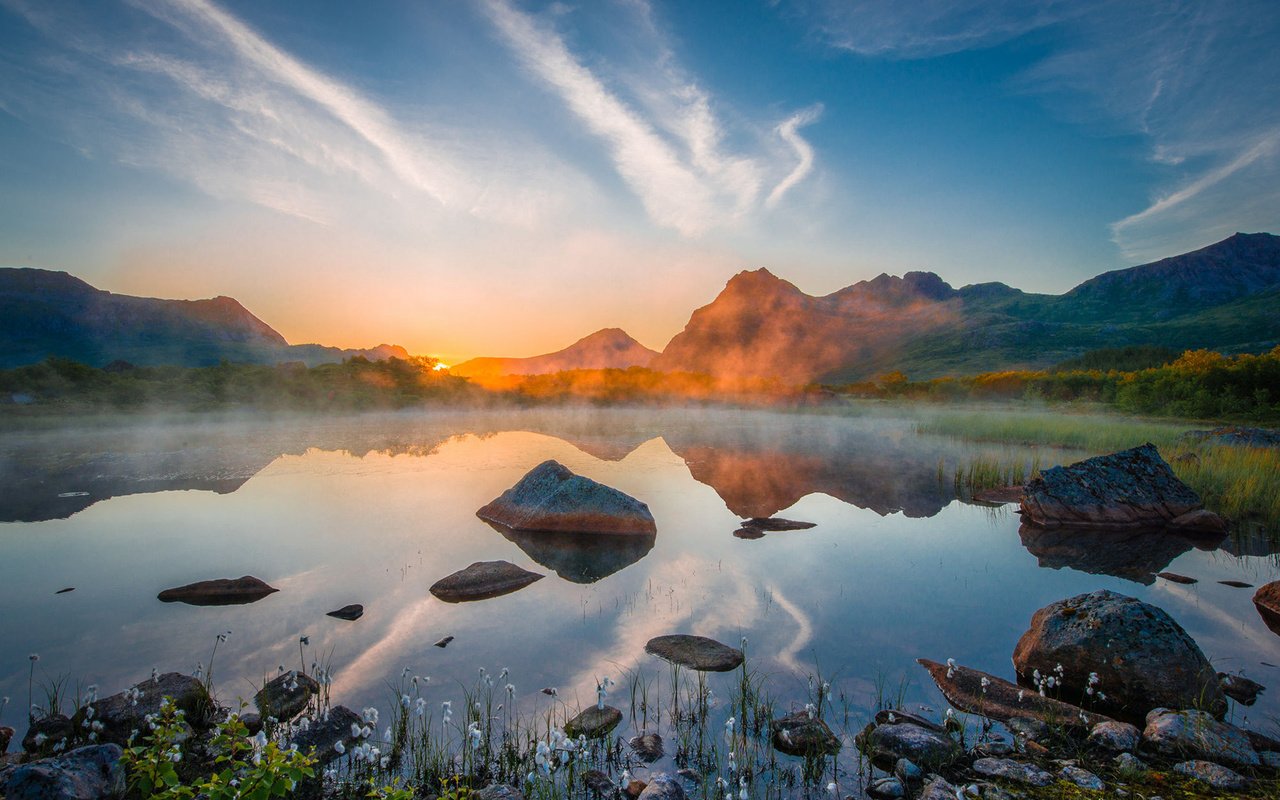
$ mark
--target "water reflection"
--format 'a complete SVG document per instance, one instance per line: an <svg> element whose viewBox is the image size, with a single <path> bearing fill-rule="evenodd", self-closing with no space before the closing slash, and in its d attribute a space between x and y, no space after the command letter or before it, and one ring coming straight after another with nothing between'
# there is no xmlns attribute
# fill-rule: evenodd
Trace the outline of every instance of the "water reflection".
<svg viewBox="0 0 1280 800"><path fill-rule="evenodd" d="M535 562L553 571L561 578L579 584L593 583L611 575L639 561L652 550L656 540L656 534L606 534L540 531L534 532L514 530L493 522L486 521L490 526L516 545Z"/></svg>
<svg viewBox="0 0 1280 800"><path fill-rule="evenodd" d="M1222 536L1188 537L1165 531L1048 529L1022 523L1018 531L1023 546L1037 558L1040 567L1056 569L1068 567L1093 575L1110 575L1146 585L1154 584L1157 573L1164 571L1177 558L1193 549L1212 551L1222 542Z"/></svg>

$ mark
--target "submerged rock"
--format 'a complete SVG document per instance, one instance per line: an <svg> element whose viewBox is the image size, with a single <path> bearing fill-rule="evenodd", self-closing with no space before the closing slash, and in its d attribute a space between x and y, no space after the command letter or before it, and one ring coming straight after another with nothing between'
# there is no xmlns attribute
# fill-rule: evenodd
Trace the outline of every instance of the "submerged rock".
<svg viewBox="0 0 1280 800"><path fill-rule="evenodd" d="M123 752L120 746L113 744L102 744L78 748L63 756L26 763L0 773L0 794L9 800L104 800L123 796L125 789L125 767L120 762Z"/></svg>
<svg viewBox="0 0 1280 800"><path fill-rule="evenodd" d="M303 673L289 671L266 683L254 696L253 700L262 717L273 717L282 722L292 720L304 711L313 696L319 693L320 685L315 679Z"/></svg>
<svg viewBox="0 0 1280 800"><path fill-rule="evenodd" d="M1246 732L1201 711L1193 710L1174 711L1160 707L1149 712L1143 735L1143 747L1166 758L1187 757L1252 768L1261 762Z"/></svg>
<svg viewBox="0 0 1280 800"><path fill-rule="evenodd" d="M564 731L571 738L577 738L584 735L587 739L594 739L606 737L623 719L622 711L606 704L602 709L597 706L590 706L565 723Z"/></svg>
<svg viewBox="0 0 1280 800"><path fill-rule="evenodd" d="M656 761L664 755L663 740L659 734L653 733L644 733L632 738L629 743L632 750L643 762L650 763Z"/></svg>
<svg viewBox="0 0 1280 800"><path fill-rule="evenodd" d="M575 474L554 460L548 460L531 470L517 484L476 512L481 519L519 531L557 531L591 533L638 534L656 534L656 525L647 505L620 491Z"/></svg>
<svg viewBox="0 0 1280 800"><path fill-rule="evenodd" d="M839 753L841 747L840 740L834 735L824 721L819 718L809 716L808 712L800 711L771 722L772 742L775 749L788 755L810 758Z"/></svg>
<svg viewBox="0 0 1280 800"><path fill-rule="evenodd" d="M742 651L706 637L682 634L674 634L656 637L648 641L645 646L645 651L672 663L698 671L725 672L734 670L743 663L744 655Z"/></svg>
<svg viewBox="0 0 1280 800"><path fill-rule="evenodd" d="M1098 709L1128 721L1143 721L1148 710L1157 707L1204 707L1219 717L1228 708L1214 670L1192 638L1165 611L1136 599L1103 589L1056 602L1034 612L1030 627L1019 640L1012 656L1020 681L1032 686L1036 670L1045 678L1052 677L1069 699L1085 698L1090 687L1096 692L1090 699ZM1091 673L1098 677L1094 686L1089 685Z"/></svg>
<svg viewBox="0 0 1280 800"><path fill-rule="evenodd" d="M193 676L170 672L136 684L128 690L91 703L94 720L102 723L103 729L99 735L102 741L125 744L134 730L141 731L147 728L147 716L159 713L164 698L171 698L176 708L183 712L185 721L194 727L205 727L215 707L204 684Z"/></svg>
<svg viewBox="0 0 1280 800"><path fill-rule="evenodd" d="M430 587L431 594L446 602L460 602L492 598L516 591L540 579L545 576L518 567L508 562L500 561L475 562L467 567L441 579Z"/></svg>
<svg viewBox="0 0 1280 800"><path fill-rule="evenodd" d="M158 599L163 602L180 602L192 605L205 606L232 605L253 603L279 591L254 576L243 576L237 579L218 579L203 581L165 590L159 593Z"/></svg>
<svg viewBox="0 0 1280 800"><path fill-rule="evenodd" d="M1259 683L1241 675L1223 673L1219 672L1218 677L1223 693L1232 699L1246 706L1252 706L1261 692L1265 691L1265 687Z"/></svg>
<svg viewBox="0 0 1280 800"><path fill-rule="evenodd" d="M349 621L355 621L362 617L364 613L364 607L360 604L351 604L333 611L327 612L327 616Z"/></svg>
<svg viewBox="0 0 1280 800"><path fill-rule="evenodd" d="M959 709L1003 722L1016 718L1028 718L1063 727L1091 727L1110 720L1106 717L1049 697L1042 697L1035 689L1027 689L986 673L957 665L942 664L925 659L916 660L925 667L949 703Z"/></svg>
<svg viewBox="0 0 1280 800"><path fill-rule="evenodd" d="M667 773L659 773L652 776L639 795L640 800L684 800L686 795L682 786L677 778Z"/></svg>
<svg viewBox="0 0 1280 800"><path fill-rule="evenodd" d="M1042 527L1096 528L1160 528L1173 524L1183 528L1225 532L1225 523L1214 515L1178 520L1182 516L1204 509L1200 497L1177 477L1151 443L1139 447L1089 459L1067 466L1052 467L1028 482L1020 508L1025 519Z"/></svg>
<svg viewBox="0 0 1280 800"><path fill-rule="evenodd" d="M1206 784L1215 789L1225 791L1239 791L1248 787L1248 781L1243 776L1223 766L1205 760L1192 760L1179 763L1172 767L1174 771L1195 779Z"/></svg>

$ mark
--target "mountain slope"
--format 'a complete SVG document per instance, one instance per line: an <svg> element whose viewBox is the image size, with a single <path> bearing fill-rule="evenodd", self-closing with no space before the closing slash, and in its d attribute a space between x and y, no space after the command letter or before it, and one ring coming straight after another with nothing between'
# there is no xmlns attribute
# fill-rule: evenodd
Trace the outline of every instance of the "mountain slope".
<svg viewBox="0 0 1280 800"><path fill-rule="evenodd" d="M1279 343L1280 236L1243 233L1195 252L1096 276L1061 296L1031 294L994 282L955 289L931 272L911 272L901 278L882 275L821 297L810 296L765 270L737 274L711 304L698 309L653 364L654 369L695 371L728 376L776 377L792 382L861 380L898 369L917 379L1003 369L1045 367L1095 348L1148 343L1177 348L1207 347L1227 352L1262 351Z"/></svg>
<svg viewBox="0 0 1280 800"><path fill-rule="evenodd" d="M115 294L98 289L68 273L26 268L0 268L0 369L38 362L49 356L64 357L99 367L118 359L138 365L206 366L224 360L266 364L294 360L311 364L335 361L356 354L404 354L403 348L383 345L388 350L348 351L316 345L290 346L285 338L229 296L202 300L168 300Z"/></svg>
<svg viewBox="0 0 1280 800"><path fill-rule="evenodd" d="M621 329L607 328L596 332L557 352L524 358L483 357L469 360L450 368L451 374L478 379L494 378L505 375L528 375L553 373L568 370L589 369L626 368L637 366L648 366L658 353L642 345Z"/></svg>

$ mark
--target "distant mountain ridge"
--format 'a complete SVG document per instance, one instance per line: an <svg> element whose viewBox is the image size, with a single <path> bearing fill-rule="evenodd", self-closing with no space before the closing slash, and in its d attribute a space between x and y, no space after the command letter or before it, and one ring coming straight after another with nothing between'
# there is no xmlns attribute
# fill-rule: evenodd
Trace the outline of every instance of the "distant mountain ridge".
<svg viewBox="0 0 1280 800"><path fill-rule="evenodd" d="M932 272L910 272L900 278L883 274L821 297L810 296L764 269L737 274L711 303L694 311L683 331L675 336L651 366L661 371L684 370L726 376L776 377L792 382L847 382L899 369L915 379L1007 369L1045 367L1095 348L1150 344L1179 349L1208 348L1231 352L1263 351L1280 344L1280 236L1242 233L1194 252L1096 276L1062 295L1029 294L1001 283L974 284L956 290Z"/></svg>
<svg viewBox="0 0 1280 800"><path fill-rule="evenodd" d="M617 328L607 328L595 332L556 352L523 358L482 357L469 360L449 368L452 374L479 380L507 375L527 375L552 373L570 370L587 369L629 368L635 366L647 366L658 356L657 352L645 347L624 331Z"/></svg>
<svg viewBox="0 0 1280 800"><path fill-rule="evenodd" d="M49 356L69 358L99 367L118 360L141 366L165 365L204 366L223 361L267 364L299 360L310 365L361 355L372 359L409 356L403 348L389 344L365 350L346 350L314 344L290 345L284 337L232 298L223 296L200 300L167 300L109 293L67 273L30 268L0 268L0 367L7 368L38 362Z"/></svg>

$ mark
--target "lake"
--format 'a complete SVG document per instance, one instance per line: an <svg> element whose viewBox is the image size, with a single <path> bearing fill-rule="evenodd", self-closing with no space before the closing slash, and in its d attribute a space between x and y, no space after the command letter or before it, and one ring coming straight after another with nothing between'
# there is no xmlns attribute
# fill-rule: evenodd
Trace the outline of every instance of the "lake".
<svg viewBox="0 0 1280 800"><path fill-rule="evenodd" d="M1255 707L1233 709L1236 724L1270 726L1280 712L1280 637L1265 628L1246 590L1217 583L1229 579L1257 585L1280 578L1277 560L1264 543L1231 539L1211 549L1168 535L1065 535L1020 528L1016 507L975 504L958 499L952 470L975 454L1036 459L1045 466L1082 457L1080 453L984 446L915 433L913 416L886 409L837 415L725 410L533 410L513 413L444 411L329 417L99 422L76 429L0 434L0 694L13 698L0 722L24 729L30 653L37 653L36 686L62 676L111 694L160 671L208 669L216 635L231 631L211 664L219 699L232 705L279 671L319 662L333 669L335 703L386 707L403 670L431 678L428 699L458 701L479 672L509 669L521 710L592 705L598 676L667 675L667 666L643 652L648 638L675 631L706 635L736 646L744 636L751 665L768 675L779 707L803 708L811 675L834 686L837 733L856 734L880 700L901 698L939 713L947 707L915 658L946 659L1012 679L1011 652L1035 610L1055 600L1105 587L1161 606L1186 628L1220 671L1240 671L1270 687ZM506 536L476 517L474 512L547 458L647 502L658 524L654 539ZM445 604L427 592L433 582L475 561L504 559L547 576L514 594L471 603ZM243 575L260 577L280 591L249 605L206 607L159 603L157 592L194 581ZM735 537L742 518L773 515L816 523L814 529ZM364 617L352 623L324 615L351 602L365 605ZM717 698L728 698L734 677L714 675L708 681ZM1154 576L1164 569L1200 580L1185 586Z"/></svg>

